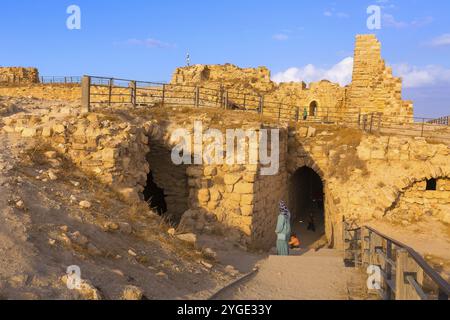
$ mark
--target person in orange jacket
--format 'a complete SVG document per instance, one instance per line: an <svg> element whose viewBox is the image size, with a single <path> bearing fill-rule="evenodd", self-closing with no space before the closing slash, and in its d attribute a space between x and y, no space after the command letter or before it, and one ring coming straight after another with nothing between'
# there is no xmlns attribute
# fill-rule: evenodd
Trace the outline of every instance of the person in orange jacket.
<svg viewBox="0 0 450 320"><path fill-rule="evenodd" d="M290 240L289 245L291 249L298 248L300 247L300 241L296 235L294 235L296 234L292 235Z"/></svg>

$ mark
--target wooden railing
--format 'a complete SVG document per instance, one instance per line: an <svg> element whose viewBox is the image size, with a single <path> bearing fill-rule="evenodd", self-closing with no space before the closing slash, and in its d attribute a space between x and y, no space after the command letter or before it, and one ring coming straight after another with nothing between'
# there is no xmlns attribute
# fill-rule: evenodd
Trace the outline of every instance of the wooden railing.
<svg viewBox="0 0 450 320"><path fill-rule="evenodd" d="M350 225L344 220L344 230L345 262L353 266L362 268L375 267L381 272L381 281L377 290L381 297L386 300L448 300L450 295L450 284L446 281L425 261L423 257L414 250L406 245L368 226L360 227Z"/></svg>

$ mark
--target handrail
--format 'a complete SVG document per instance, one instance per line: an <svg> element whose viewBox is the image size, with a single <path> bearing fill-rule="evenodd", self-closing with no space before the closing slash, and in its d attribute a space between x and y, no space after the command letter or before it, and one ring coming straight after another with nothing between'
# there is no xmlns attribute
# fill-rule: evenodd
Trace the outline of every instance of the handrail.
<svg viewBox="0 0 450 320"><path fill-rule="evenodd" d="M390 237L369 226L364 227L381 237L391 242L398 247L405 250L415 261L427 275L431 279L437 284L444 293L450 296L450 284L441 277L438 272L435 271L425 260L420 254L410 247L406 245L401 242Z"/></svg>
<svg viewBox="0 0 450 320"><path fill-rule="evenodd" d="M354 232L354 233L361 232L362 235L364 229L386 241L387 241L389 247L395 246L402 251L407 253L408 255L418 266L437 286L439 290L439 294L438 299L444 299L448 300L450 296L450 285L446 280L442 278L440 274L429 265L421 255L409 246L369 226L365 226L348 229L349 225L345 218L343 219L344 227L344 240L346 240L346 234ZM422 289L416 280L407 275L404 280L413 286L417 294L423 299L426 297ZM395 262L385 253L375 249L375 253L382 258L391 268L395 268ZM356 254L359 250L351 249L353 250L345 250L350 251L355 254L354 259L358 259ZM350 240L354 242L359 240L354 237ZM386 281L392 281L392 279L389 280L385 278ZM365 241L364 237L360 241ZM388 286L392 286L389 282ZM356 264L358 261L355 261L355 266Z"/></svg>

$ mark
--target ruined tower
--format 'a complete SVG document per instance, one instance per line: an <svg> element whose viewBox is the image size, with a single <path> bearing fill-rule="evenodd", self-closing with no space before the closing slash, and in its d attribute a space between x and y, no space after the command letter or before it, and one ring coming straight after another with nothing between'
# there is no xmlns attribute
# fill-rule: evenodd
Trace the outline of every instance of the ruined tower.
<svg viewBox="0 0 450 320"><path fill-rule="evenodd" d="M402 100L402 80L393 76L391 67L387 67L381 56L381 44L377 39L375 35L357 35L354 56L354 60L353 77L347 98L347 109L349 113L360 114L382 113L387 117L392 117L403 122L413 120L413 107L412 102Z"/></svg>

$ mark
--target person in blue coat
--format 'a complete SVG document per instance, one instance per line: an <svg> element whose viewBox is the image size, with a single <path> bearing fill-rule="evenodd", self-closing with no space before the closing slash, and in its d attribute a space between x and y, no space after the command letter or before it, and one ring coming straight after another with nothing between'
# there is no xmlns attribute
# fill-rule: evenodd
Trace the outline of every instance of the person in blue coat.
<svg viewBox="0 0 450 320"><path fill-rule="evenodd" d="M280 201L279 207L280 211L278 218L276 230L277 238L277 252L279 256L289 256L289 242L291 234L291 215L284 201Z"/></svg>

